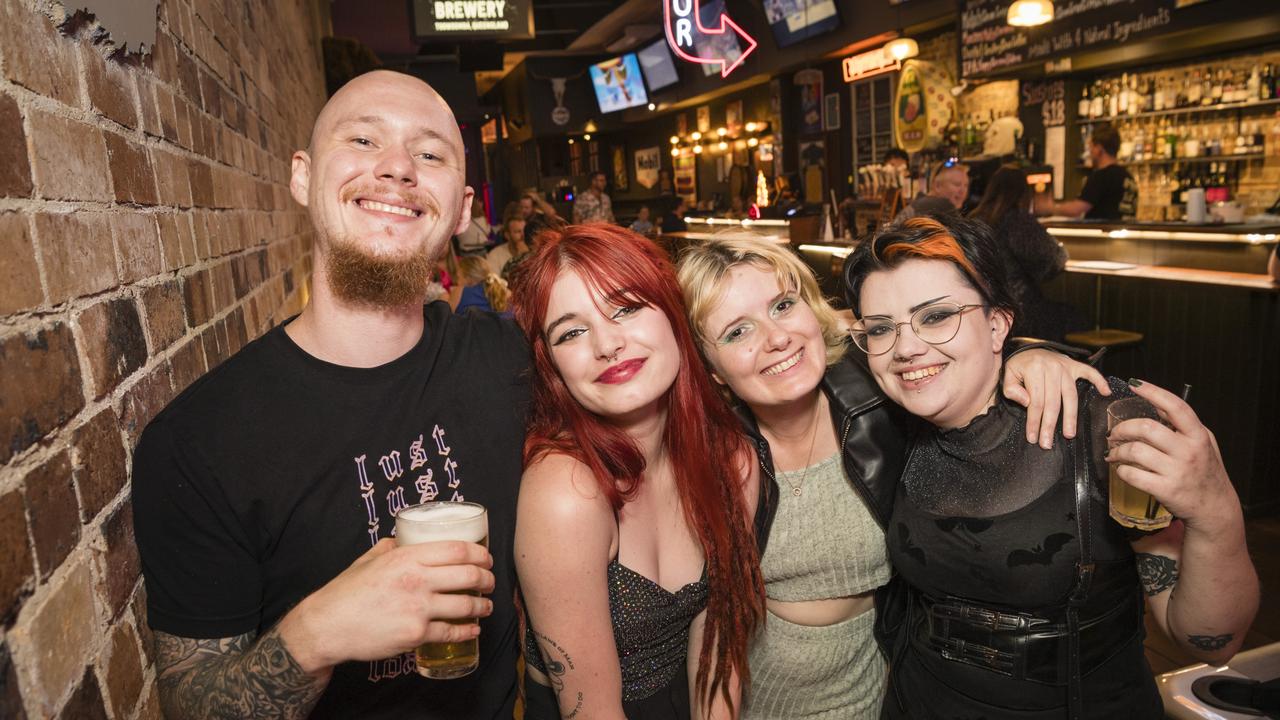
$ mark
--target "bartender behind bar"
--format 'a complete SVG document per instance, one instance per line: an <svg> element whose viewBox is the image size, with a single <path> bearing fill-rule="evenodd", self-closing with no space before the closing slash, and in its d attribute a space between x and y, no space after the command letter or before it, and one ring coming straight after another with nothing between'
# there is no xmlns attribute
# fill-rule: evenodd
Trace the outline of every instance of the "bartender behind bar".
<svg viewBox="0 0 1280 720"><path fill-rule="evenodd" d="M1114 220L1136 217L1138 193L1137 183L1126 169L1117 162L1116 158L1121 141L1118 131L1109 124L1103 123L1094 128L1089 141L1089 153L1093 170L1090 174L1079 197L1073 200L1055 202L1047 195L1037 196L1035 203L1036 213L1040 215L1057 215L1071 217L1083 217L1088 220Z"/></svg>

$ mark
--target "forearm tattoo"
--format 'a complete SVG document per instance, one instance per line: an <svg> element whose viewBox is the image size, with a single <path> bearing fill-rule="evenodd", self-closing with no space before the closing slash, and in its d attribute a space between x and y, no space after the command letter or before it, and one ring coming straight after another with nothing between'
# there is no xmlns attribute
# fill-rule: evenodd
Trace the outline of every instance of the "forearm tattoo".
<svg viewBox="0 0 1280 720"><path fill-rule="evenodd" d="M1137 570L1145 594L1149 597L1157 595L1175 586L1179 578L1178 565L1176 561L1166 556L1143 553L1136 553Z"/></svg>
<svg viewBox="0 0 1280 720"><path fill-rule="evenodd" d="M225 718L229 720L254 717L306 718L328 684L305 673L282 642L277 630L273 628L255 642L252 633L229 638L215 639L192 639L156 632L158 687L162 707L168 718Z"/></svg>
<svg viewBox="0 0 1280 720"><path fill-rule="evenodd" d="M575 669L574 663L568 653L553 640L544 634L534 631L539 643L547 677L561 704L561 716L567 720L577 718L583 703L583 695L580 691L576 693L576 703L572 710L565 712L563 695L564 687L564 676L567 671Z"/></svg>
<svg viewBox="0 0 1280 720"><path fill-rule="evenodd" d="M1187 635L1187 641L1193 646L1204 651L1216 651L1221 649L1228 645L1234 638L1234 634L1229 633L1220 635Z"/></svg>

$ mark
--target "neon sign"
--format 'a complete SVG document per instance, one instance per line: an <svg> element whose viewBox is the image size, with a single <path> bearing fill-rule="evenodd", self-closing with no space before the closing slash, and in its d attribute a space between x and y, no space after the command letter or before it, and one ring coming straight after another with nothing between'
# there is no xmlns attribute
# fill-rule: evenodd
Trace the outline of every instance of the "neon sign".
<svg viewBox="0 0 1280 720"><path fill-rule="evenodd" d="M669 45L677 56L686 61L701 64L720 64L722 78L726 77L743 63L746 58L758 46L758 42L744 31L724 11L720 14L718 27L708 27L703 25L699 6L700 0L663 0L666 37ZM730 32L736 33L746 46L736 58L727 57L718 50L716 43L694 42L701 36L720 36ZM705 57L698 50L699 46L712 48Z"/></svg>

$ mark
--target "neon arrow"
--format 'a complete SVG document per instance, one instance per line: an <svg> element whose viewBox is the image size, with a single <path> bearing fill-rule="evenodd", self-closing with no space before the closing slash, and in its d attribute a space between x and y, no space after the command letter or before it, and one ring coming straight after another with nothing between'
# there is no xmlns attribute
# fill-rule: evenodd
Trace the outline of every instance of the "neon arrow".
<svg viewBox="0 0 1280 720"><path fill-rule="evenodd" d="M663 0L664 4L665 30L669 45L677 56L687 61L702 64L721 64L721 78L726 77L744 61L758 45L757 41L745 32L725 13L721 13L719 27L705 27L701 22L699 0ZM697 33L709 35L721 35L731 30L746 42L746 47L736 59L731 62L726 58L704 58L690 53L695 49L693 39L695 28ZM676 16L673 22L673 9Z"/></svg>

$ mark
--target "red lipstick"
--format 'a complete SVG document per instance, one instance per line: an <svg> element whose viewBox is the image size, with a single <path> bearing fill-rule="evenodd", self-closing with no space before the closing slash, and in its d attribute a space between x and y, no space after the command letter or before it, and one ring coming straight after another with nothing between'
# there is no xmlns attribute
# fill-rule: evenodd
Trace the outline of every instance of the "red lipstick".
<svg viewBox="0 0 1280 720"><path fill-rule="evenodd" d="M642 368L646 361L643 357L620 362L610 367L602 373L596 378L595 382L606 384L619 384L627 382Z"/></svg>

